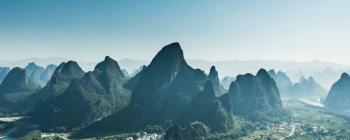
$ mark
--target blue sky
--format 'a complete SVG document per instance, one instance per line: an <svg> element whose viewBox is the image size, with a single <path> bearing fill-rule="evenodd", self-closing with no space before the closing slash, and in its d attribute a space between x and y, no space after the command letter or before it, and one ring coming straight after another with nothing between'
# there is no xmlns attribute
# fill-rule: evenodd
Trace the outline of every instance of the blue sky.
<svg viewBox="0 0 350 140"><path fill-rule="evenodd" d="M350 1L342 0L214 0L149 0L54 0L0 0L0 60L14 60L32 57L61 57L86 61L102 60L104 56L109 55L116 59L127 58L143 59L148 60L163 46L172 42L180 42L185 52L186 57L194 59L213 60L231 60L235 59L244 60L259 59L270 60L309 61L318 60L350 64L350 8Z"/></svg>

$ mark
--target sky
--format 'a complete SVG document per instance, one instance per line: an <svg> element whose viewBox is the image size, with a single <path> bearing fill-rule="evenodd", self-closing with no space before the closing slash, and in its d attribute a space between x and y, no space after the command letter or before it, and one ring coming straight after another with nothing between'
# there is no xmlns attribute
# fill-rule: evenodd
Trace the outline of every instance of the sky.
<svg viewBox="0 0 350 140"><path fill-rule="evenodd" d="M350 65L350 1L344 0L171 0L54 0L0 0L0 60L16 60L35 57L60 57L85 61L95 61L102 60L106 54L116 59L127 58L149 60L164 46L173 42L180 42L186 58L208 60L252 60L259 59L264 60L311 61L317 60Z"/></svg>

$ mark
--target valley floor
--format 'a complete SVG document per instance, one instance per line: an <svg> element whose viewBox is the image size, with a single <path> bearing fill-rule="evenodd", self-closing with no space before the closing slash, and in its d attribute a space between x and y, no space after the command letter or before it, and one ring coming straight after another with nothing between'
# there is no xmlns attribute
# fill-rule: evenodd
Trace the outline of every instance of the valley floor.
<svg viewBox="0 0 350 140"><path fill-rule="evenodd" d="M293 140L295 139L300 140L319 139L323 140L334 139L350 139L350 118L332 113L328 111L320 104L314 101L306 100L287 100L284 104L285 109L289 111L293 117L290 121L281 122L275 123L268 123L264 122L260 123L255 123L256 130L252 133L239 139L243 140L257 140L261 139L284 140ZM1 134L1 138L5 138L7 134L11 133L16 130L20 126L32 126L32 124L21 121L21 117L7 117L3 118L0 118L2 129ZM105 137L106 138L126 138L137 137L141 139L149 140L153 140L162 139L163 134L134 133L135 134L129 134ZM61 139L66 139L68 136L68 134L43 133L39 132L36 132L30 135L48 138L52 138L57 137Z"/></svg>
<svg viewBox="0 0 350 140"><path fill-rule="evenodd" d="M278 124L273 123L269 124L266 128L256 130L255 132L247 136L242 138L242 140L254 140L265 139L288 140L303 140L318 139L323 140L344 139L350 139L350 118L343 116L337 115L326 110L323 105L317 102L308 100L287 100L284 105L286 110L288 110L291 114L293 116L291 121L287 122L277 123Z"/></svg>

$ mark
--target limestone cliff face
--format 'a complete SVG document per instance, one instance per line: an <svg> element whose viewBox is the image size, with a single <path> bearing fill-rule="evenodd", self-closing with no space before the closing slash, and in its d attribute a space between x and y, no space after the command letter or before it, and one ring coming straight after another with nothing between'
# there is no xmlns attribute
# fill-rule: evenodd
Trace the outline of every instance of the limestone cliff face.
<svg viewBox="0 0 350 140"><path fill-rule="evenodd" d="M71 83L72 80L78 79L82 77L85 73L76 62L72 61L67 61L69 62L64 62L59 65L55 70L51 78L46 85L46 86L36 93L30 96L23 102L23 106L27 108L27 109L33 117L40 121L42 120L52 113L53 105L55 100L62 95L63 92L68 88Z"/></svg>
<svg viewBox="0 0 350 140"><path fill-rule="evenodd" d="M208 81L208 76L202 71L198 69L194 69L188 65L184 58L183 52L179 43L173 43L166 46L158 52L149 65L143 68L143 69L137 76L136 82L131 86L133 90L131 100L128 106L121 111L101 121L86 129L85 134L89 135L93 132L99 131L102 132L109 132L113 130L117 132L130 131L141 129L147 125L160 124L170 120L177 120L181 117L191 104L192 100L198 96L203 91L205 83ZM110 125L112 124L119 124L117 125Z"/></svg>
<svg viewBox="0 0 350 140"><path fill-rule="evenodd" d="M343 73L338 81L334 83L325 101L325 106L330 109L342 111L343 110L349 110L350 108L350 103L349 105L350 99L350 77L347 73Z"/></svg>
<svg viewBox="0 0 350 140"><path fill-rule="evenodd" d="M260 69L256 76L249 74L241 75L237 76L236 81L231 84L229 91L227 95L225 95L221 98L225 104L226 108L228 108L234 114L244 116L251 116L257 114L264 114L268 112L283 112L283 108L281 100L278 89L275 82L264 69Z"/></svg>
<svg viewBox="0 0 350 140"><path fill-rule="evenodd" d="M58 97L52 101L52 107L49 111L48 115L43 118L50 127L57 126L64 126L68 128L72 128L83 125L88 125L124 108L128 104L130 96L130 92L122 87L127 78L124 75L117 62L109 57L106 57L104 61L100 63L95 67L94 71L86 73L82 78L73 80L70 84L68 88Z"/></svg>

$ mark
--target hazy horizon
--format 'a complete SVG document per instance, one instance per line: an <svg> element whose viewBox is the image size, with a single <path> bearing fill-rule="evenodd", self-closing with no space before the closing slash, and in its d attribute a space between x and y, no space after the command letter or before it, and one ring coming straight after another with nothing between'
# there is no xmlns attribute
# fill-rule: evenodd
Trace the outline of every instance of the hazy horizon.
<svg viewBox="0 0 350 140"><path fill-rule="evenodd" d="M180 42L187 58L216 61L225 60L276 60L306 62L317 60L349 65L350 56L348 55L350 42L348 38L350 31L349 25L350 19L347 13L350 12L347 6L350 2L341 0L331 1L269 1L223 1L217 2L207 0L191 2L187 1L167 2L155 0L147 2L113 1L98 1L88 0L83 2L63 0L49 2L40 0L35 2L11 0L0 1L0 46L1 50L0 60L15 60L34 57L46 57L55 56L84 61L98 61L106 55L119 59L126 58L149 60L164 46L173 42Z"/></svg>
<svg viewBox="0 0 350 140"><path fill-rule="evenodd" d="M224 139L260 140L277 139L281 140L320 139L339 139L350 140L350 4L349 0L178 0L171 1L161 0L137 1L133 0L0 0L0 139L131 139L154 140L189 140L194 139L209 140Z"/></svg>
<svg viewBox="0 0 350 140"><path fill-rule="evenodd" d="M46 57L27 57L23 58L7 59L0 59L0 61L20 61L27 60L44 59L48 59L48 60L52 59L56 59L56 60L60 59L69 61L70 60L84 62L98 62L103 61L103 59L107 56L109 56L117 60L130 60L141 61L150 62L156 54L155 52L152 57L146 59L138 58L124 57L120 58L108 55L102 56L99 58L92 60L86 60L77 58L69 57L50 56ZM279 61L284 62L303 63L319 62L326 63L330 63L347 66L350 66L350 64L344 64L336 62L326 61L321 60L317 59L313 60L297 61L292 60L274 59L231 59L219 60L213 59L215 60L210 59L194 58L186 57L185 55L185 59L187 60L198 61L218 62L237 61Z"/></svg>
<svg viewBox="0 0 350 140"><path fill-rule="evenodd" d="M293 82L298 82L301 77L307 77L311 76L317 80L324 88L329 89L332 84L340 77L341 73L345 72L350 73L350 66L340 64L321 61L298 62L294 61L268 60L237 60L215 61L186 58L187 63L192 67L201 69L208 74L211 66L216 66L216 68L219 73L219 78L222 79L227 76L234 77L240 74L250 73L255 74L259 69L263 68L267 70L274 69L276 72L279 71L287 72L286 73ZM50 64L58 65L62 62L72 60L72 59L57 57L49 57L45 58L32 58L9 61L0 60L0 67L25 67L29 63L34 62L38 65L44 67ZM136 71L143 65L148 65L151 60L147 60L124 58L120 58L122 59L111 57L116 60L117 60L121 68L125 70L130 74L134 73ZM86 71L92 71L99 62L103 61L104 57L102 57L98 60L94 61L85 61L81 60L73 59L73 61L77 61L81 68L82 68Z"/></svg>

